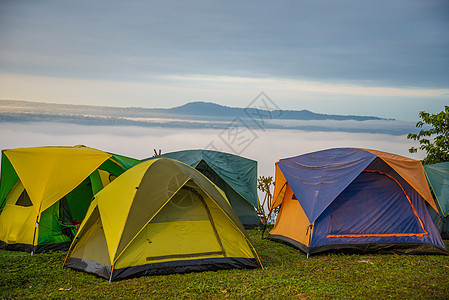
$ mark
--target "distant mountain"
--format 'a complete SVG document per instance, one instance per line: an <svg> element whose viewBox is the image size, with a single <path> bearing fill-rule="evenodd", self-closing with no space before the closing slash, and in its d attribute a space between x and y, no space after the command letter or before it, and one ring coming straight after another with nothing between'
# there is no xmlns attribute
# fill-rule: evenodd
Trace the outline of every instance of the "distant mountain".
<svg viewBox="0 0 449 300"><path fill-rule="evenodd" d="M414 123L410 123L371 116L333 115L315 113L307 110L266 110L254 108L244 108L230 107L208 102L191 102L181 106L170 108L111 107L103 106L75 105L9 100L0 100L0 123L13 122L39 122L68 123L84 125L113 126L128 126L202 129L203 128L226 130L231 124L256 129L285 129L315 131L350 132L381 133L395 135L403 135L416 130Z"/></svg>
<svg viewBox="0 0 449 300"><path fill-rule="evenodd" d="M387 120L387 119L371 116L341 115L320 114L312 112L308 110L272 110L272 111L253 108L242 108L230 107L208 102L197 101L199 102L191 102L181 106L168 109L160 109L157 111L175 114L185 115L202 116L233 117L239 116L242 117L250 117L261 113L265 115L269 115L270 119L299 120L354 120L358 121L375 120Z"/></svg>
<svg viewBox="0 0 449 300"><path fill-rule="evenodd" d="M190 102L181 106L168 109L162 109L171 113L180 114L194 115L209 116L235 116L243 112L243 108L234 108L217 104L210 102L205 102L199 101L195 102Z"/></svg>
<svg viewBox="0 0 449 300"><path fill-rule="evenodd" d="M210 102L204 102L200 101L187 103L181 106L170 108L115 107L99 106L62 104L9 100L0 100L0 112L31 113L38 113L80 115L94 115L106 117L143 117L141 118L167 117L175 115L184 118L187 116L204 117L208 119L212 117L218 117L233 118L237 117L248 118L261 114L267 116L271 119L296 120L354 120L358 121L375 120L388 120L379 117L371 116L341 115L336 115L315 113L308 110L274 110L272 111L253 108L241 108L225 106Z"/></svg>

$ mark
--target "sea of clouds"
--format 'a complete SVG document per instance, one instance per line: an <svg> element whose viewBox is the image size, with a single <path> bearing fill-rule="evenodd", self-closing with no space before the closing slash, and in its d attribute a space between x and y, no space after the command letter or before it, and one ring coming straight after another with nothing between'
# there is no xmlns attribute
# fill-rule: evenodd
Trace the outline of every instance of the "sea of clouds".
<svg viewBox="0 0 449 300"><path fill-rule="evenodd" d="M106 151L141 159L153 156L153 149L161 149L162 153L190 149L214 149L239 155L259 161L259 175L269 176L274 174L274 163L280 159L329 148L340 147L355 147L375 149L418 159L423 159L423 153L411 154L407 150L412 146L417 146L416 142L407 139L405 135L372 134L366 133L331 132L291 130L249 130L244 128L237 132L235 128L221 129L192 129L153 127L149 128L129 126L89 126L60 123L48 123L38 122L34 123L0 123L0 149L24 147L71 145L81 144Z"/></svg>

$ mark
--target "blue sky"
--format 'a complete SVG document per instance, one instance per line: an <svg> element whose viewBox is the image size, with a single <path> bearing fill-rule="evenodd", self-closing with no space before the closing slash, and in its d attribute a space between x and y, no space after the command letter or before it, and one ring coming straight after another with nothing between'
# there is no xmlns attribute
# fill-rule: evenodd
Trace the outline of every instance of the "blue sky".
<svg viewBox="0 0 449 300"><path fill-rule="evenodd" d="M190 101L208 101L230 106L245 107L263 90L282 109L307 109L321 113L370 115L416 121L419 111L440 112L449 102L449 1L422 1L262 1L12 1L0 0L0 99L14 99L63 103L120 106L164 107L178 106Z"/></svg>

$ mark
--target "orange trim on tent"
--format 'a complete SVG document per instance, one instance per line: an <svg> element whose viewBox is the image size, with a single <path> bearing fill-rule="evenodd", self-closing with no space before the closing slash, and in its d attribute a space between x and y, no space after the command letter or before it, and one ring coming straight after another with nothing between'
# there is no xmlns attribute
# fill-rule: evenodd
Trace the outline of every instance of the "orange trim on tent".
<svg viewBox="0 0 449 300"><path fill-rule="evenodd" d="M70 253L70 250L69 252L70 249L67 251L67 254L64 260L63 265L64 266L67 260Z"/></svg>
<svg viewBox="0 0 449 300"><path fill-rule="evenodd" d="M326 235L326 238L334 238L353 237L408 237L413 236L422 237L426 234L420 233L422 234L416 233L418 234L409 234L406 233L402 234L353 234L333 235Z"/></svg>
<svg viewBox="0 0 449 300"><path fill-rule="evenodd" d="M362 149L376 155L386 163L393 169L407 182L437 211L437 207L433 198L430 191L422 164L419 160L404 157L389 153L376 150L368 149Z"/></svg>
<svg viewBox="0 0 449 300"><path fill-rule="evenodd" d="M275 187L273 195L273 200L272 204L270 208L270 211L277 207L277 206L281 205L285 194L285 188L287 184L287 181L284 176L282 172L276 162L275 183Z"/></svg>
<svg viewBox="0 0 449 300"><path fill-rule="evenodd" d="M111 283L113 272L114 268L114 264L112 264L111 269L110 278L109 279L109 283Z"/></svg>
<svg viewBox="0 0 449 300"><path fill-rule="evenodd" d="M255 253L259 263L261 267L262 269L263 267L263 266L259 257L255 249L252 245L251 243L250 243L254 251L254 253Z"/></svg>
<svg viewBox="0 0 449 300"><path fill-rule="evenodd" d="M410 205L412 209L414 214L417 218L419 222L424 233L409 233L387 234L353 234L331 235L326 235L326 238L333 238L354 237L397 237L414 236L423 237L423 236L428 234L429 233L425 230L424 225L415 208L405 190L403 187L399 182L399 181L390 175L380 171L376 170L363 170L363 172L378 173L386 176L392 179L400 186Z"/></svg>

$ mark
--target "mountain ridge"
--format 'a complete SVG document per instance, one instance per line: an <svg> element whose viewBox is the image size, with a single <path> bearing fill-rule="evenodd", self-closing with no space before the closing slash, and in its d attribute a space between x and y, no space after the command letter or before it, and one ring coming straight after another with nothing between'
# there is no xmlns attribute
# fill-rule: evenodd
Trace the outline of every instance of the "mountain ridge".
<svg viewBox="0 0 449 300"><path fill-rule="evenodd" d="M131 126L194 129L214 129L227 130L233 126L240 126L249 129L284 129L314 131L322 131L363 133L381 133L393 135L401 135L416 131L415 124L410 122L406 122L369 116L353 116L320 114L305 110L263 110L249 107L243 108L225 106L210 102L197 101L171 108L112 107L108 106L77 105L13 100L0 100L0 123L21 123L36 122L69 123L83 125L114 126Z"/></svg>
<svg viewBox="0 0 449 300"><path fill-rule="evenodd" d="M208 116L215 115L220 116L233 114L234 115L242 115L243 113L249 116L262 112L266 114L265 115L269 113L271 118L276 119L308 120L354 120L358 121L373 120L395 120L371 116L345 115L323 114L317 113L307 110L266 110L249 107L245 108L225 106L211 102L199 101L193 101L180 106L167 109L160 109L163 110L168 110L173 113Z"/></svg>
<svg viewBox="0 0 449 300"><path fill-rule="evenodd" d="M239 107L230 107L211 102L199 101L189 102L180 106L169 108L120 107L90 105L70 104L63 104L40 102L35 102L20 100L0 100L0 112L13 112L28 113L32 112L54 114L77 114L81 115L90 114L96 114L100 116L121 117L162 117L171 115L186 116L204 117L208 118L213 117L224 117L233 118L237 117L250 118L263 115L271 119L296 120L354 120L358 121L375 120L395 120L371 116L347 115L321 114L307 110L267 110L250 107L243 108Z"/></svg>

